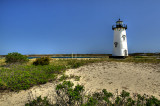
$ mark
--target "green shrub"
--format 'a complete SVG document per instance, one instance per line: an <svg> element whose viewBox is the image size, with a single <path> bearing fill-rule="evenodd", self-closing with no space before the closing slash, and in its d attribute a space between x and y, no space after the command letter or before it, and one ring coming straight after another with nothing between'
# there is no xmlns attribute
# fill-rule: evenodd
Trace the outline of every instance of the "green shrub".
<svg viewBox="0 0 160 106"><path fill-rule="evenodd" d="M72 82L68 81L64 81L63 83L57 85L56 90L56 94L57 94L56 98L56 102L55 104L51 104L49 105L60 106L160 106L160 100L159 100L153 96L150 97L144 94L142 97L140 94L135 95L135 97L131 97L129 92L127 92L123 90L120 95L114 95L106 90L107 89L104 89L100 92L96 92L91 95L85 95L84 92L84 86L80 85L78 85L73 88L74 84ZM39 103L38 100L34 101L34 103ZM45 99L41 99L41 101L48 101ZM30 103L32 103L31 100ZM33 104L32 106L34 106Z"/></svg>
<svg viewBox="0 0 160 106"><path fill-rule="evenodd" d="M28 102L30 103L25 104L25 106L54 106L52 105L51 105L47 99L47 97L41 98L41 96L37 97L37 99L33 99L35 100Z"/></svg>
<svg viewBox="0 0 160 106"><path fill-rule="evenodd" d="M80 105L80 104L82 101L82 93L84 90L84 86L78 85L73 88L74 84L72 82L68 81L65 81L61 84L57 85L56 90L57 90L56 92L58 96L57 97L56 105L59 106L64 106L62 105L71 106Z"/></svg>
<svg viewBox="0 0 160 106"><path fill-rule="evenodd" d="M80 76L75 76L75 81L80 81Z"/></svg>
<svg viewBox="0 0 160 106"><path fill-rule="evenodd" d="M59 81L62 81L67 79L68 77L68 76L63 74L59 79Z"/></svg>
<svg viewBox="0 0 160 106"><path fill-rule="evenodd" d="M37 58L35 62L33 62L33 65L37 66L38 65L49 65L50 61L49 57L40 57L42 58Z"/></svg>
<svg viewBox="0 0 160 106"><path fill-rule="evenodd" d="M22 63L27 62L30 60L26 57L28 56L25 56L17 52L12 52L14 53L8 53L8 55L6 55L5 60L6 58L6 63Z"/></svg>

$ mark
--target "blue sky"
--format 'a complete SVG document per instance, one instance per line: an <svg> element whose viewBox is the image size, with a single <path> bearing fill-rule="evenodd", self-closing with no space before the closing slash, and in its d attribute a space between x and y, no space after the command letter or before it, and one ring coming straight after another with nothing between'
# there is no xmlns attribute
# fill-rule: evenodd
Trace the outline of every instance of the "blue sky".
<svg viewBox="0 0 160 106"><path fill-rule="evenodd" d="M125 22L123 23L128 25L127 34L128 45L129 53L138 52L160 52L160 1L158 0L0 0L0 55L6 54L12 52L18 52L24 54L72 54L70 53L79 54L103 54L112 53L113 32L112 27L119 18Z"/></svg>

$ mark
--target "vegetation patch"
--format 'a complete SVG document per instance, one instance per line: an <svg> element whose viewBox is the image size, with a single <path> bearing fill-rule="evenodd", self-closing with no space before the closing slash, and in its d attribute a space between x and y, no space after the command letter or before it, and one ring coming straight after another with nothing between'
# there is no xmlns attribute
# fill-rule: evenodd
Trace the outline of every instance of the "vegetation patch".
<svg viewBox="0 0 160 106"><path fill-rule="evenodd" d="M80 76L70 75L70 76L63 74L59 79L59 81L63 81L69 79L74 79L76 81L80 81Z"/></svg>
<svg viewBox="0 0 160 106"><path fill-rule="evenodd" d="M80 81L80 76L75 76L75 81Z"/></svg>
<svg viewBox="0 0 160 106"><path fill-rule="evenodd" d="M68 75L63 74L59 79L59 81L62 81L67 79L68 77Z"/></svg>
<svg viewBox="0 0 160 106"><path fill-rule="evenodd" d="M18 62L22 62L23 63L28 61L28 59L26 59L26 56L24 56L18 53L13 52L8 54L5 59L0 59L0 72L1 70L0 77L0 89L2 90L6 89L10 90L15 91L21 90L28 89L33 86L39 84L43 84L49 81L52 81L56 79L58 74L62 74L66 69L73 68L77 68L83 65L85 65L89 63L93 63L97 62L106 61L111 62L109 61L126 62L145 63L160 63L160 59L154 59L156 58L150 59L146 58L148 57L143 58L139 58L132 56L125 59L111 59L107 58L93 59L61 59L55 60L57 59L51 59L47 57L45 57L37 59L32 59L26 64L13 64ZM58 80L62 81L67 79L73 77L73 76L68 76L64 75ZM9 66L7 67L3 67L6 61L8 63L13 63ZM75 80L75 81L79 81L80 79L80 77L78 76L74 76ZM31 60L35 60L34 62L31 62Z"/></svg>
<svg viewBox="0 0 160 106"><path fill-rule="evenodd" d="M35 85L43 84L47 82L56 80L58 74L63 74L66 69L71 68L79 67L86 64L96 62L101 61L103 60L97 59L80 60L76 59L62 59L56 60L45 58L41 58L42 61L46 61L47 59L47 62L44 62L45 64L41 65L41 63L38 65L33 65L34 62L30 62L31 60L26 64L12 64L7 67L0 66L0 72L1 70L0 77L0 90L4 90L5 89L13 91L25 90ZM61 79L60 79L61 81L66 79L67 77L63 75ZM48 61L49 60L51 61L49 65L46 65L46 64ZM78 80L78 76L76 79ZM75 62L76 64L76 65L74 64ZM3 60L2 62L4 62Z"/></svg>
<svg viewBox="0 0 160 106"><path fill-rule="evenodd" d="M50 65L42 66L38 66L30 65L32 66L24 65L17 65L19 66L12 67L9 69L3 68L1 69L0 78L0 89L8 89L14 91L29 89L31 86L39 84L43 84L49 81L55 80L57 75L61 73L66 69L65 66L56 66Z"/></svg>
<svg viewBox="0 0 160 106"><path fill-rule="evenodd" d="M155 58L157 57L147 56L130 56L124 59L116 59L106 58L106 61L111 62L109 61L123 62L127 62L140 63L151 63L156 64L160 63L160 59Z"/></svg>
<svg viewBox="0 0 160 106"><path fill-rule="evenodd" d="M46 97L43 99L40 97L37 98L37 100L30 101L30 102L26 104L26 106L30 106L34 103L35 106L36 106L40 103L43 104L47 103L47 105L52 106L89 106L159 106L160 104L160 100L159 100L153 96L148 96L144 94L144 95L137 94L132 97L131 97L129 92L123 90L120 95L109 92L105 89L104 89L100 92L96 92L92 94L85 94L84 91L84 86L82 85L76 85L73 89L74 84L72 82L68 81L64 81L64 82L58 85L57 84L56 91L57 96L56 99L56 103L54 104L49 103L49 102L46 98L48 97Z"/></svg>
<svg viewBox="0 0 160 106"><path fill-rule="evenodd" d="M17 52L12 52L14 53L8 53L5 58L6 61L4 62L9 63L21 63L28 62L29 61L28 57L21 54Z"/></svg>
<svg viewBox="0 0 160 106"><path fill-rule="evenodd" d="M40 95L39 97L38 97L32 101L29 101L29 103L26 103L25 106L51 106L51 105L47 99L47 97L42 98Z"/></svg>
<svg viewBox="0 0 160 106"><path fill-rule="evenodd" d="M37 66L38 65L49 65L50 61L50 58L48 57L40 57L42 58L37 58L33 63L33 65Z"/></svg>

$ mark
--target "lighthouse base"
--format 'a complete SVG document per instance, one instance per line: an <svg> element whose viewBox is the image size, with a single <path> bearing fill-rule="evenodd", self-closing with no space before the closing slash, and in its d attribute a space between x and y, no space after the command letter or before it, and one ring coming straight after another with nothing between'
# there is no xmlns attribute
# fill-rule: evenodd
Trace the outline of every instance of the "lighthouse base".
<svg viewBox="0 0 160 106"><path fill-rule="evenodd" d="M124 59L128 56L109 56L109 58L122 59Z"/></svg>

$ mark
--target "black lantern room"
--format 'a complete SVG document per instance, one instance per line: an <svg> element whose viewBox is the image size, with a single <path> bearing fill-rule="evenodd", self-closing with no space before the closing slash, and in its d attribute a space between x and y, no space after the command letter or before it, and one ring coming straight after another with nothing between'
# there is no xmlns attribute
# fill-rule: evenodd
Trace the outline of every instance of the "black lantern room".
<svg viewBox="0 0 160 106"><path fill-rule="evenodd" d="M122 28L127 29L127 25L123 24L123 20L122 22L120 19L115 23L117 24L112 26L112 30L114 30L116 28Z"/></svg>

